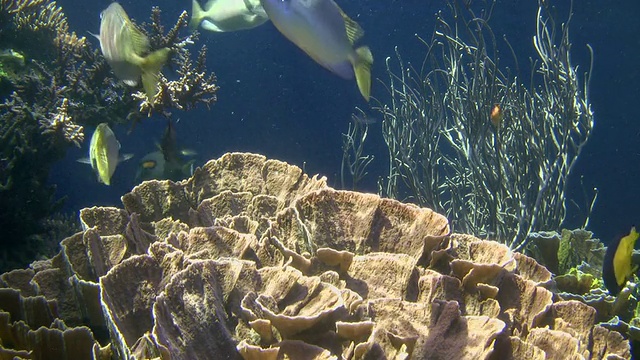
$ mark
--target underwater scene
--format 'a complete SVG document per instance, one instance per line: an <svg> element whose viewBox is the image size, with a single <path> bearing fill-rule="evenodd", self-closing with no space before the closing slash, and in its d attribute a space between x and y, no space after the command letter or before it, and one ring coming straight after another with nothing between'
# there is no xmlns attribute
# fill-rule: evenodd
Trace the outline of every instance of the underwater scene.
<svg viewBox="0 0 640 360"><path fill-rule="evenodd" d="M636 250L639 222L640 128L637 118L640 47L640 4L630 1L610 3L585 0L185 0L170 2L46 0L0 0L0 360L9 359L600 359L640 359L640 250Z"/></svg>

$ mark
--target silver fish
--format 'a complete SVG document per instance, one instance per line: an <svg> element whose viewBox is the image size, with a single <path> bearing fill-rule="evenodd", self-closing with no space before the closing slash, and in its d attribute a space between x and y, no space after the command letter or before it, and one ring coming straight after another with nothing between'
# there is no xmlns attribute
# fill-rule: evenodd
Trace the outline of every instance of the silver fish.
<svg viewBox="0 0 640 360"><path fill-rule="evenodd" d="M195 29L201 25L203 29L215 32L224 32L235 31L254 28L266 22L268 18L259 0L209 0L203 8L199 4L197 0L192 0L192 14L190 22L190 28Z"/></svg>
<svg viewBox="0 0 640 360"><path fill-rule="evenodd" d="M116 76L130 86L136 86L142 76L143 86L148 98L152 100L157 92L157 87L159 72L169 56L170 51L167 47L148 54L150 47L149 40L141 31L136 28L120 4L113 2L101 14L100 33L98 37L103 55L112 68Z"/></svg>
<svg viewBox="0 0 640 360"><path fill-rule="evenodd" d="M360 39L364 33L362 29L355 21L351 20L333 0L261 0L262 5L274 25L282 34L306 53L315 61L332 72L346 79L351 79L355 76L361 94L368 102L370 94L371 80L370 70L373 58L369 48L365 46L354 48L354 43Z"/></svg>

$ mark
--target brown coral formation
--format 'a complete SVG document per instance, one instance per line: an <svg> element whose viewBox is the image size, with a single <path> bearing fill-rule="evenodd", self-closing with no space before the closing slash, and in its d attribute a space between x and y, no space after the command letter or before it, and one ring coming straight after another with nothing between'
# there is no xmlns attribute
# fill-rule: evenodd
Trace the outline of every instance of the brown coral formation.
<svg viewBox="0 0 640 360"><path fill-rule="evenodd" d="M595 325L595 309L576 301L556 301L548 288L552 275L529 257L513 253L504 245L450 232L448 220L433 211L368 194L332 190L322 178L306 176L299 168L258 155L233 153L209 162L185 182L155 181L145 182L123 197L124 209L93 207L80 212L84 231L64 240L62 252L53 260L0 276L2 287L0 301L0 337L5 354L24 356L41 344L7 340L7 326L21 326L27 332L39 325L62 331L82 329L110 347L99 348L100 342L76 341L85 353L105 356L110 350L120 358L209 359L299 359L509 359L630 358L629 343L618 333ZM64 330L57 326L62 321L68 325Z"/></svg>

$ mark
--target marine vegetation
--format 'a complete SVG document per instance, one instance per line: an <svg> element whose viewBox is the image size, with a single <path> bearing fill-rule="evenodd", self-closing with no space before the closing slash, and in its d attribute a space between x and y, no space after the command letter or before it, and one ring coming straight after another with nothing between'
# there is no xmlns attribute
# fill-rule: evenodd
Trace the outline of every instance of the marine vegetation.
<svg viewBox="0 0 640 360"><path fill-rule="evenodd" d="M143 91L128 87L117 79L95 43L70 31L65 15L55 2L46 0L0 0L0 50L10 50L24 56L24 67L14 66L9 73L6 60L0 60L6 75L0 79L0 228L5 229L0 242L0 268L5 269L24 265L41 254L36 241L30 238L44 234L43 221L54 212L59 204L53 197L54 188L46 184L51 164L64 157L69 146L79 146L85 140L84 129L103 123L114 124L138 121L153 114L169 116L172 109L187 110L200 103L213 104L216 98L215 76L204 69L206 50L203 46L193 61L188 47L193 43L194 35L188 33L186 11L179 16L175 25L166 31L160 20L160 8L153 8L150 23L138 27L149 39L151 49L170 48L172 54L170 61L178 74L169 77L159 76L159 92L150 102Z"/></svg>
<svg viewBox="0 0 640 360"><path fill-rule="evenodd" d="M629 235L621 236L610 243L607 247L589 231L582 229L570 230L564 229L560 232L535 232L530 234L524 253L532 257L554 274L554 292L563 300L577 300L596 309L596 320L601 326L621 332L631 342L633 354L638 354L640 347L640 289L637 285L638 279L634 274L640 261L640 254L632 252L636 234L633 229Z"/></svg>
<svg viewBox="0 0 640 360"><path fill-rule="evenodd" d="M487 7L479 10L460 1L448 1L448 11L437 13L434 33L430 39L418 38L426 47L425 59L417 66L405 62L397 49L396 59L386 58L389 79L386 85L391 98L388 103L379 103L378 109L383 116L382 129L389 156L389 170L380 183L380 194L430 207L447 215L457 230L500 241L517 250L524 249L530 232L559 229L566 215L566 187L577 160L591 132L594 121L588 98L590 69L582 75L570 59L571 44L569 34L572 10L562 24L546 1L539 1L533 45L536 56L528 73L520 74L520 66L507 37L497 37L489 25L496 1L483 2ZM503 65L502 53L514 54L509 67Z"/></svg>
<svg viewBox="0 0 640 360"><path fill-rule="evenodd" d="M340 181L342 189L348 189L356 190L360 181L368 174L367 167L374 161L375 157L365 153L365 144L368 134L370 122L362 109L356 108L354 112L351 116L351 121L347 133L342 133L342 146L343 154L340 172L341 176Z"/></svg>

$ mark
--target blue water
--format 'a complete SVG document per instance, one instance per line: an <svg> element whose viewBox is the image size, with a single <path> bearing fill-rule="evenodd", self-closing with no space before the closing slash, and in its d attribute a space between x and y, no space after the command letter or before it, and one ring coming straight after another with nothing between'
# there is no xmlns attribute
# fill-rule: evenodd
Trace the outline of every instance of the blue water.
<svg viewBox="0 0 640 360"><path fill-rule="evenodd" d="M354 81L345 81L323 69L281 35L269 22L255 29L232 33L202 33L197 45L206 44L209 49L207 67L218 75L218 102L209 110L204 107L178 115L177 133L182 145L197 151L198 165L231 151L251 151L305 167L307 172L327 175L330 185L338 187L341 156L341 133L347 132L350 116L356 106L367 109L368 105L361 97ZM640 24L637 20L640 4L634 1L619 2L615 7L607 2L576 0L571 28L573 48L572 61L583 70L588 69L590 57L585 44L590 44L595 52L595 64L590 91L596 125L572 178L570 193L577 203L583 204L580 177L587 189L598 187L599 196L592 215L589 229L606 242L640 223L638 215L640 167L638 104L638 60L640 56ZM420 63L425 49L413 34L429 38L433 30L435 13L443 8L442 1L418 0L337 0L343 9L366 30L363 42L370 46L375 59L371 77L387 80L383 61L397 46L405 59ZM110 187L99 184L88 166L75 162L77 158L86 156L88 142L80 149L72 149L65 160L56 165L51 174L51 182L57 185L57 196L66 197L65 211L76 211L84 206L101 205L121 206L119 197L131 189L138 159L155 149L154 142L159 140L167 122L161 118L151 118L141 122L129 136L125 125L114 129L122 145L121 152L135 154L135 158L118 166ZM528 58L534 55L532 44L536 7L533 1L498 1L491 24L498 37L505 33L516 51L524 72L528 75ZM109 1L59 0L69 19L71 29L81 34L99 31L99 12L108 6ZM140 22L147 20L152 4L162 7L165 26L172 24L182 10L191 10L189 1L174 2L121 1L131 17ZM384 174L386 151L382 142L379 122L372 126L369 151L377 156L369 176L360 190L374 192L377 174ZM570 205L566 226L577 227L583 222L582 214ZM373 81L372 95L384 102L388 96L379 82ZM566 10L568 1L556 1L560 13ZM86 129L88 138L93 129Z"/></svg>

